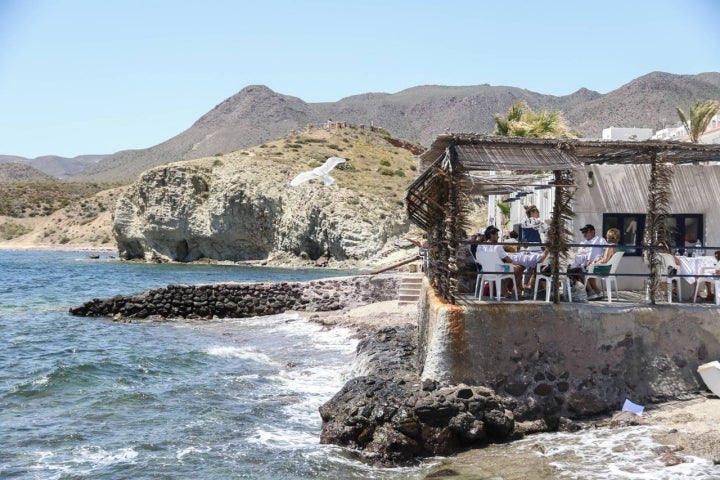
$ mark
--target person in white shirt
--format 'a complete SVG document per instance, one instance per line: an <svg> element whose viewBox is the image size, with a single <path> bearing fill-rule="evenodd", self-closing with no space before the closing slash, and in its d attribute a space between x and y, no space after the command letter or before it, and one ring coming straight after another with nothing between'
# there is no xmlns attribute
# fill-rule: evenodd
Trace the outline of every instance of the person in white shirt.
<svg viewBox="0 0 720 480"><path fill-rule="evenodd" d="M540 214L538 208L534 205L530 205L526 207L526 214L527 218L521 223L521 230L522 234L520 243L529 245L530 251L537 252L541 251L540 243L542 243L542 236L546 234L548 226L544 221L539 218Z"/></svg>
<svg viewBox="0 0 720 480"><path fill-rule="evenodd" d="M601 236L596 235L594 226L591 224L587 224L580 229L584 238L576 254L570 271L578 273L578 280L584 283L584 277L583 273L587 271L587 267L594 262L603 257L604 253L603 245L607 245L607 241ZM594 285L589 283L588 286L588 300L592 300L602 298L602 294Z"/></svg>
<svg viewBox="0 0 720 480"><path fill-rule="evenodd" d="M499 240L499 229L493 225L486 228L484 235L486 243L478 246L478 250L496 252L503 263L511 264L518 288L521 289L523 285L522 280L522 274L524 270L524 267L513 262L508 253L504 250L503 245L492 245L493 243L497 243ZM506 288L505 295L510 295Z"/></svg>

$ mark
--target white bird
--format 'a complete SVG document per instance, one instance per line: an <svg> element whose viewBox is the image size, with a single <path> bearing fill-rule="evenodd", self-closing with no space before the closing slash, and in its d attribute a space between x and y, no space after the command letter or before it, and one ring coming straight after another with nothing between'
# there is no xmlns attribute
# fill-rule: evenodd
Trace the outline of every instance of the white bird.
<svg viewBox="0 0 720 480"><path fill-rule="evenodd" d="M339 164L346 162L346 159L339 157L329 157L323 165L310 171L304 172L298 175L290 182L290 186L294 187L306 181L316 178L322 178L325 186L331 185L336 180L328 174L332 169Z"/></svg>

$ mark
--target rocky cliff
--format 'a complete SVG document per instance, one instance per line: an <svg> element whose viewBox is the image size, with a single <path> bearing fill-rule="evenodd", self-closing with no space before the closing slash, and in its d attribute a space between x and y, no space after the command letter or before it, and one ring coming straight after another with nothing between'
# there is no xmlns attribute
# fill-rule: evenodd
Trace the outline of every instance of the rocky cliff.
<svg viewBox="0 0 720 480"><path fill-rule="evenodd" d="M404 189L414 177L414 161L412 153L374 132L345 129L341 131L320 131L295 135L281 141L226 155L176 163L146 171L118 200L113 216L113 230L121 258L153 261L192 261L203 259L226 261L260 261L276 264L294 263L299 259L307 263L339 266L366 265L385 257L392 245L391 240L410 229L403 210ZM287 184L298 173L315 168L331 155L341 155L349 159L345 170L335 169L331 173L338 180L328 187L314 179L293 188Z"/></svg>

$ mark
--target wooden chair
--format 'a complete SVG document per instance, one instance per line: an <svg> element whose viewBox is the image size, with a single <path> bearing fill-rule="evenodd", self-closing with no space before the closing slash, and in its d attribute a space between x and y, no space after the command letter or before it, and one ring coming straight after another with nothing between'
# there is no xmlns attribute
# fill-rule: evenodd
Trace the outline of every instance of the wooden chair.
<svg viewBox="0 0 720 480"><path fill-rule="evenodd" d="M612 302L612 291L611 287L613 282L615 283L616 297L619 298L619 292L617 282L616 271L621 260L625 252L617 252L611 257L610 261L606 264L611 266L610 271L606 274L593 274L594 267L603 264L592 264L585 277L585 285L587 288L588 280L594 278L600 280L602 285L603 279L605 283L605 290L607 294L608 302Z"/></svg>
<svg viewBox="0 0 720 480"><path fill-rule="evenodd" d="M550 264L549 259L544 262L536 264L534 292L533 300L537 299L540 280L546 280L545 294L546 296L545 301L550 302L552 278L552 274L543 274L541 271L543 267ZM571 282L566 273L560 273L559 278L560 284L560 294L565 295L568 302L572 302L572 287Z"/></svg>
<svg viewBox="0 0 720 480"><path fill-rule="evenodd" d="M497 300L501 301L501 289L502 280L507 279L512 279L515 300L518 300L517 287L514 273L510 264L504 264L496 252L492 251L484 251L478 250L476 253L476 260L481 265L482 269L476 278L476 285L475 296L482 300L483 293L483 289L485 282L489 282L489 297L492 298L493 294L493 285L494 287Z"/></svg>

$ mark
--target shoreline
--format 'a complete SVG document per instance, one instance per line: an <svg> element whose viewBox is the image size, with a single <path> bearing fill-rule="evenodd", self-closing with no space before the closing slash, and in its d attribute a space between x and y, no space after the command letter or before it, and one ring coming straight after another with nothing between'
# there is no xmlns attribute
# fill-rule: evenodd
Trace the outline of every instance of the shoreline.
<svg viewBox="0 0 720 480"><path fill-rule="evenodd" d="M651 435L654 442L675 453L675 457L691 456L701 458L720 465L720 399L708 391L690 395L685 398L657 404L647 405L644 412L637 417L637 424L644 426L657 427L661 430ZM381 328L402 326L411 323L417 325L417 305L398 305L397 301L385 301L341 311L321 312L294 312L307 319L330 328L340 326L352 329L360 336ZM573 421L584 428L603 428L621 431L624 427L615 428L611 426L612 418L621 411L617 410L593 419ZM458 454L462 456L473 455L471 451Z"/></svg>
<svg viewBox="0 0 720 480"><path fill-rule="evenodd" d="M117 247L107 247L91 245L40 245L34 244L30 245L22 244L16 244L0 243L0 251L33 251L56 252L100 252L105 253L118 252Z"/></svg>

